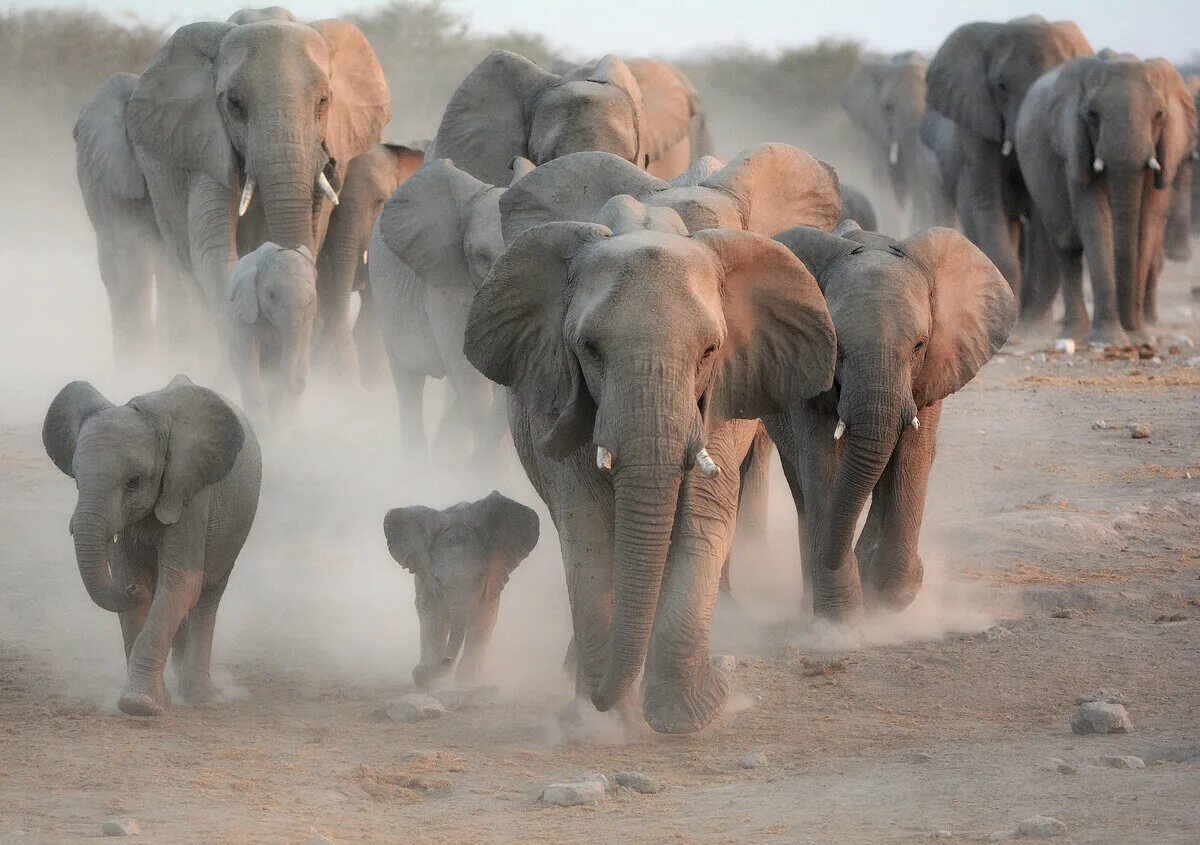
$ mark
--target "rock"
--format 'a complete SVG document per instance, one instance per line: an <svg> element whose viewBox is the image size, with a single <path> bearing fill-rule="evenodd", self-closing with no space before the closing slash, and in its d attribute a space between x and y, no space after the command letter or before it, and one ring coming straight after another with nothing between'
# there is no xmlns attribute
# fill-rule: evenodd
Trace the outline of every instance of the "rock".
<svg viewBox="0 0 1200 845"><path fill-rule="evenodd" d="M1061 774L1070 775L1078 774L1079 770L1076 765L1065 762L1059 762L1057 765L1057 772Z"/></svg>
<svg viewBox="0 0 1200 845"><path fill-rule="evenodd" d="M1121 692L1105 688L1100 688L1086 695L1076 698L1074 702L1077 706L1093 702L1102 702L1114 704L1128 705L1130 702Z"/></svg>
<svg viewBox="0 0 1200 845"><path fill-rule="evenodd" d="M463 689L452 689L442 690L432 693L432 697L442 704L446 710L457 711L479 709L495 703L499 696L499 687L492 685L487 685Z"/></svg>
<svg viewBox="0 0 1200 845"><path fill-rule="evenodd" d="M140 835L140 826L138 822L135 818L125 818L123 819L113 819L104 822L101 827L101 833L106 836L136 836Z"/></svg>
<svg viewBox="0 0 1200 845"><path fill-rule="evenodd" d="M432 696L418 693L406 695L385 705L383 709L386 716L390 721L400 723L411 723L440 717L447 712L446 707L437 699Z"/></svg>
<svg viewBox="0 0 1200 845"><path fill-rule="evenodd" d="M1019 823L1015 832L1017 837L1026 838L1051 838L1065 834L1067 829L1064 823L1051 817L1041 816L1034 816Z"/></svg>
<svg viewBox="0 0 1200 845"><path fill-rule="evenodd" d="M1186 361L1186 365L1193 368L1196 368L1200 367L1200 356L1195 356L1190 358Z"/></svg>
<svg viewBox="0 0 1200 845"><path fill-rule="evenodd" d="M1132 725L1124 705L1100 701L1081 703L1071 724L1072 732L1083 735L1093 733L1127 733Z"/></svg>
<svg viewBox="0 0 1200 845"><path fill-rule="evenodd" d="M702 769L702 773L708 775L717 775L728 774L728 770L720 765L711 763L706 763Z"/></svg>
<svg viewBox="0 0 1200 845"><path fill-rule="evenodd" d="M1099 764L1108 768L1121 769L1141 769L1145 768L1145 763L1141 758L1129 755L1108 755L1098 758Z"/></svg>
<svg viewBox="0 0 1200 845"><path fill-rule="evenodd" d="M943 830L937 830L933 831L929 834L929 838L937 840L944 839L948 839L953 837L953 833L949 830Z"/></svg>
<svg viewBox="0 0 1200 845"><path fill-rule="evenodd" d="M1103 419L1099 419L1094 421L1091 425L1091 430L1106 430L1110 428L1109 423Z"/></svg>
<svg viewBox="0 0 1200 845"><path fill-rule="evenodd" d="M905 762L917 764L932 762L933 758L930 754L923 752L908 752L901 757Z"/></svg>
<svg viewBox="0 0 1200 845"><path fill-rule="evenodd" d="M764 752L760 751L754 751L748 753L740 760L739 765L742 769L756 769L767 765L767 758Z"/></svg>
<svg viewBox="0 0 1200 845"><path fill-rule="evenodd" d="M1013 636L1013 632L1008 629L998 625L994 625L979 633L976 638L983 641L993 642L1008 638Z"/></svg>
<svg viewBox="0 0 1200 845"><path fill-rule="evenodd" d="M586 781L585 782L552 784L544 788L539 799L542 803L550 805L567 807L600 803L605 800L605 788L597 781Z"/></svg>
<svg viewBox="0 0 1200 845"><path fill-rule="evenodd" d="M1050 615L1052 618L1063 619L1074 619L1081 618L1085 615L1082 611L1072 608L1060 608L1053 611Z"/></svg>
<svg viewBox="0 0 1200 845"><path fill-rule="evenodd" d="M666 789L666 784L662 781L651 777L640 772L628 771L617 772L615 777L618 785L642 794L658 794Z"/></svg>
<svg viewBox="0 0 1200 845"><path fill-rule="evenodd" d="M584 774L579 778L579 782L595 782L601 784L605 792L611 791L611 784L609 779L605 774L597 772L590 772Z"/></svg>
<svg viewBox="0 0 1200 845"><path fill-rule="evenodd" d="M738 663L736 656L732 655L718 655L711 658L712 664L726 673L731 673L736 670Z"/></svg>
<svg viewBox="0 0 1200 845"><path fill-rule="evenodd" d="M1073 355L1076 349L1075 340L1068 338L1059 338L1054 341L1054 351L1060 353L1067 355Z"/></svg>
<svg viewBox="0 0 1200 845"><path fill-rule="evenodd" d="M1039 364L1047 362L1047 355L1043 352L1037 352L1030 356L1029 359L1031 362Z"/></svg>
<svg viewBox="0 0 1200 845"><path fill-rule="evenodd" d="M1150 437L1150 430L1149 426L1143 423L1132 423L1127 426L1131 439L1146 439Z"/></svg>
<svg viewBox="0 0 1200 845"><path fill-rule="evenodd" d="M997 842L1011 840L1016 836L1016 832L1012 830L1006 831L999 831L991 834L987 837L987 841L992 842Z"/></svg>
<svg viewBox="0 0 1200 845"><path fill-rule="evenodd" d="M307 841L307 845L336 845L332 840L325 836L314 832L312 836Z"/></svg>
<svg viewBox="0 0 1200 845"><path fill-rule="evenodd" d="M1159 616L1154 620L1156 624L1170 623L1187 621L1188 617L1186 614L1179 612L1171 614L1164 614Z"/></svg>

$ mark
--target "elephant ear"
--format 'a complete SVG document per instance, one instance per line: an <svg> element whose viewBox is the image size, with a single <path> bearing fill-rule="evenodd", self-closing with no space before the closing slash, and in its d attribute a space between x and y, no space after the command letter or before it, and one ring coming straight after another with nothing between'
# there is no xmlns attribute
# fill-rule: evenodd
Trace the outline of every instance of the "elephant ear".
<svg viewBox="0 0 1200 845"><path fill-rule="evenodd" d="M450 522L444 512L422 506L411 506L389 510L385 517L383 527L389 553L402 567L414 574L422 574L428 570L431 547L435 538Z"/></svg>
<svg viewBox="0 0 1200 845"><path fill-rule="evenodd" d="M385 205L379 219L381 237L394 254L419 274L425 284L432 287L449 287L468 283L470 271L464 248L464 239L472 205L490 186L454 166L448 159L429 162L400 186Z"/></svg>
<svg viewBox="0 0 1200 845"><path fill-rule="evenodd" d="M890 139L890 130L884 115L884 92L889 73L896 73L893 63L877 58L862 59L849 78L842 99L842 106L853 122L872 139L886 144Z"/></svg>
<svg viewBox="0 0 1200 845"><path fill-rule="evenodd" d="M926 74L927 90L926 100L929 106L982 138L999 143L1003 140L1002 113L992 94L989 72L993 43L1007 25L988 22L977 22L962 25L951 33L932 59Z"/></svg>
<svg viewBox="0 0 1200 845"><path fill-rule="evenodd" d="M501 256L472 302L465 332L464 355L486 377L513 390L521 402L537 412L555 417L555 425L538 448L555 460L563 460L592 437L596 407L584 381L578 360L564 338L564 323L570 295L569 270L573 258L592 244L611 236L609 229L592 223L559 222L540 225L521 233Z"/></svg>
<svg viewBox="0 0 1200 845"><path fill-rule="evenodd" d="M813 227L798 227L779 234L773 239L782 244L798 258L815 278L820 288L824 292L824 280L827 269L840 258L859 248L860 244L846 237L861 229L854 220L846 220L839 224L833 234Z"/></svg>
<svg viewBox="0 0 1200 845"><path fill-rule="evenodd" d="M914 396L922 406L938 401L962 388L1005 343L1016 321L1016 302L1007 281L982 251L956 230L931 227L899 243L899 250L925 269L931 281L932 328L921 373L914 383Z"/></svg>
<svg viewBox="0 0 1200 845"><path fill-rule="evenodd" d="M814 276L784 245L757 234L733 230L704 230L692 236L713 250L724 273L722 288L727 333L709 390L706 419L709 432L728 419L752 419L780 412L832 386L836 349L833 324Z"/></svg>
<svg viewBox="0 0 1200 845"><path fill-rule="evenodd" d="M505 185L509 180L508 166L514 157L528 155L528 134L527 109L540 93L561 79L520 55L497 49L484 59L463 81L450 99L442 118L433 145L438 156L452 159L459 168L490 185Z"/></svg>
<svg viewBox="0 0 1200 845"><path fill-rule="evenodd" d="M146 186L144 177L127 134L126 121L129 100L138 81L138 76L128 73L119 73L108 77L96 94L84 107L74 127L78 169L108 194L128 200L143 199L146 195Z"/></svg>
<svg viewBox="0 0 1200 845"><path fill-rule="evenodd" d="M625 64L636 82L641 95L643 117L641 150L653 161L661 159L678 143L691 135L693 119L698 110L696 92L688 79L677 69L667 63L650 59L633 59Z"/></svg>
<svg viewBox="0 0 1200 845"><path fill-rule="evenodd" d="M331 95L325 135L325 147L334 160L345 163L369 150L382 139L382 130L390 119L391 101L386 79L374 50L358 27L341 20L321 20L310 25L322 35L328 47L331 67L330 72Z"/></svg>
<svg viewBox="0 0 1200 845"><path fill-rule="evenodd" d="M535 226L556 221L592 221L604 205L613 197L624 194L640 198L669 187L668 183L653 176L621 157L607 152L588 151L571 153L538 166L506 191L500 201L502 228L505 244L512 243L519 234Z"/></svg>
<svg viewBox="0 0 1200 845"><path fill-rule="evenodd" d="M258 281L267 261L279 248L273 242L268 242L239 259L230 275L227 291L234 317L247 324L254 324L259 317Z"/></svg>
<svg viewBox="0 0 1200 845"><path fill-rule="evenodd" d="M236 157L217 104L215 63L222 40L235 24L204 22L182 26L153 57L135 87L127 109L129 138L155 158L177 167L203 172L230 190L235 183Z"/></svg>
<svg viewBox="0 0 1200 845"><path fill-rule="evenodd" d="M725 165L713 155L704 155L699 158L684 172L670 181L671 187L693 187L698 185L720 170Z"/></svg>
<svg viewBox="0 0 1200 845"><path fill-rule="evenodd" d="M167 451L159 496L154 513L160 524L171 525L178 521L187 502L204 488L221 480L230 472L245 442L246 433L236 413L228 403L212 390L194 384L184 376L177 376L162 390L136 397L128 405L158 419L167 435Z"/></svg>
<svg viewBox="0 0 1200 845"><path fill-rule="evenodd" d="M471 509L479 522L491 556L501 568L502 582L507 580L508 576L530 553L539 541L540 521L538 515L530 508L493 491L487 497L472 504Z"/></svg>
<svg viewBox="0 0 1200 845"><path fill-rule="evenodd" d="M796 226L803 224L831 231L841 214L841 201L838 191L838 177L833 168L801 149L782 143L767 143L750 148L700 184L732 196L741 208L744 229L769 237Z"/></svg>
<svg viewBox="0 0 1200 845"><path fill-rule="evenodd" d="M67 476L74 477L73 466L73 457L79 433L85 420L92 414L114 406L87 381L73 381L62 388L49 406L43 425L42 439L45 450L55 465Z"/></svg>
<svg viewBox="0 0 1200 845"><path fill-rule="evenodd" d="M1185 80L1174 65L1162 58L1146 60L1147 67L1165 101L1164 125L1156 147L1156 156L1162 168L1154 174L1155 187L1160 189L1174 184L1179 167L1189 165L1188 156L1197 146L1197 115L1196 104Z"/></svg>

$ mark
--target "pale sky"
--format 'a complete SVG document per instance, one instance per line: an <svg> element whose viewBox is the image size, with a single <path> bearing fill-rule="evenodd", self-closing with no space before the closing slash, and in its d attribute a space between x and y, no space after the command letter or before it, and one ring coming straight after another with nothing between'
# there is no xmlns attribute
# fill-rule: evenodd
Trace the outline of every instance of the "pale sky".
<svg viewBox="0 0 1200 845"><path fill-rule="evenodd" d="M1096 49L1109 46L1144 56L1164 56L1175 61L1187 60L1200 51L1200 0L1047 0L1016 5L1009 0L809 0L692 0L688 3L665 0L448 0L447 7L464 15L478 31L489 33L518 29L543 33L552 44L579 58L603 53L676 55L706 48L735 44L770 50L809 43L826 36L857 38L872 48L889 52L915 48L931 53L950 30L968 20L1005 20L1034 11L1052 19L1075 19ZM118 15L128 11L155 22L175 24L204 19L221 19L244 5L269 5L271 0L256 3L216 0L83 0L84 4ZM273 0L303 19L337 16L345 12L380 5L379 0ZM0 7L46 7L56 5L42 0L0 0Z"/></svg>

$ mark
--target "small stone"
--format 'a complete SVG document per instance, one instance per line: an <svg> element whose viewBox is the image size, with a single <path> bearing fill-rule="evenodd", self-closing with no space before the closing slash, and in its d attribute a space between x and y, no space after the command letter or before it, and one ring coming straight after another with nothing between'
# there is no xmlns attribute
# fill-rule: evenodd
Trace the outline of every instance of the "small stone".
<svg viewBox="0 0 1200 845"><path fill-rule="evenodd" d="M1034 816L1019 823L1016 832L1016 836L1024 838L1051 838L1065 834L1067 829L1064 823L1051 817L1041 816Z"/></svg>
<svg viewBox="0 0 1200 845"><path fill-rule="evenodd" d="M628 771L617 772L615 777L618 785L642 794L658 794L666 789L666 784L662 781L651 777L640 772Z"/></svg>
<svg viewBox="0 0 1200 845"><path fill-rule="evenodd" d="M946 830L937 830L933 831L929 834L929 838L936 840L953 838L953 834L950 830Z"/></svg>
<svg viewBox="0 0 1200 845"><path fill-rule="evenodd" d="M1186 365L1193 368L1196 368L1200 367L1200 356L1195 356L1190 358L1186 361Z"/></svg>
<svg viewBox="0 0 1200 845"><path fill-rule="evenodd" d="M717 764L709 763L703 766L702 773L708 775L720 775L729 773L727 769Z"/></svg>
<svg viewBox="0 0 1200 845"><path fill-rule="evenodd" d="M711 658L711 661L714 666L726 673L731 673L736 670L738 663L736 656L732 655L716 655Z"/></svg>
<svg viewBox="0 0 1200 845"><path fill-rule="evenodd" d="M994 832L988 836L987 841L992 842L997 842L1010 840L1016 837L1016 831L1010 830Z"/></svg>
<svg viewBox="0 0 1200 845"><path fill-rule="evenodd" d="M601 784L595 781L553 784L544 788L540 797L542 803L550 805L567 807L600 803L605 800L605 789Z"/></svg>
<svg viewBox="0 0 1200 845"><path fill-rule="evenodd" d="M977 639L989 642L993 642L1009 638L1013 636L1013 632L1008 629L998 625L994 625L977 634Z"/></svg>
<svg viewBox="0 0 1200 845"><path fill-rule="evenodd" d="M1057 772L1066 775L1073 775L1078 774L1079 770L1076 765L1064 762L1059 762L1057 766Z"/></svg>
<svg viewBox="0 0 1200 845"><path fill-rule="evenodd" d="M1110 427L1107 421L1103 419L1099 419L1094 421L1091 425L1091 430L1106 430Z"/></svg>
<svg viewBox="0 0 1200 845"><path fill-rule="evenodd" d="M1076 348L1075 341L1070 338L1059 338L1054 341L1054 351L1060 353L1067 355L1074 355Z"/></svg>
<svg viewBox="0 0 1200 845"><path fill-rule="evenodd" d="M748 752L740 761L739 766L743 769L756 769L767 765L767 758L764 752L760 751Z"/></svg>
<svg viewBox="0 0 1200 845"><path fill-rule="evenodd" d="M140 826L138 822L135 818L125 818L123 819L113 819L104 822L101 827L101 833L106 836L136 836L140 835Z"/></svg>
<svg viewBox="0 0 1200 845"><path fill-rule="evenodd" d="M595 782L601 784L605 792L611 791L611 784L609 779L605 774L597 772L589 772L584 774L579 778L579 782Z"/></svg>
<svg viewBox="0 0 1200 845"><path fill-rule="evenodd" d="M400 723L411 723L440 717L447 712L446 707L437 699L429 695L416 693L407 695L389 703L383 708L386 716L390 721Z"/></svg>
<svg viewBox="0 0 1200 845"><path fill-rule="evenodd" d="M1103 702L1111 704L1116 704L1127 705L1131 702L1122 693L1116 690L1105 688L1099 688L1099 689L1075 699L1074 704L1081 705L1092 702Z"/></svg>
<svg viewBox="0 0 1200 845"><path fill-rule="evenodd" d="M1083 617L1084 615L1082 611L1072 608L1060 608L1053 611L1050 615L1052 618L1063 619L1074 619Z"/></svg>
<svg viewBox="0 0 1200 845"><path fill-rule="evenodd" d="M1131 439L1146 439L1150 437L1150 430L1149 426L1143 423L1132 423L1127 426Z"/></svg>
<svg viewBox="0 0 1200 845"><path fill-rule="evenodd" d="M1129 755L1108 755L1098 758L1100 764L1105 767L1117 769L1141 769L1145 768L1145 763L1141 758Z"/></svg>
<svg viewBox="0 0 1200 845"><path fill-rule="evenodd" d="M1159 616L1154 620L1156 624L1159 624L1188 621L1187 615L1181 612L1177 612L1172 614L1164 614Z"/></svg>
<svg viewBox="0 0 1200 845"><path fill-rule="evenodd" d="M933 757L929 754L924 752L908 752L901 757L905 762L917 764L929 763L933 761Z"/></svg>
<svg viewBox="0 0 1200 845"><path fill-rule="evenodd" d="M1034 363L1045 363L1047 359L1047 355L1043 352L1037 352L1030 356L1029 360L1030 360Z"/></svg>
<svg viewBox="0 0 1200 845"><path fill-rule="evenodd" d="M1081 703L1071 724L1072 732L1083 735L1093 733L1127 733L1132 726L1124 705L1100 701Z"/></svg>

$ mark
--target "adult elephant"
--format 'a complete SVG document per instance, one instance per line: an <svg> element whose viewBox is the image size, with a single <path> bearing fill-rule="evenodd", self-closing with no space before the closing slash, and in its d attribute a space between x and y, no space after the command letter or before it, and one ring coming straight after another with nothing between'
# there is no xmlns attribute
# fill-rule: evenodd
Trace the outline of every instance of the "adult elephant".
<svg viewBox="0 0 1200 845"><path fill-rule="evenodd" d="M181 26L155 55L135 86L128 108L128 133L143 167L159 230L184 267L191 270L214 313L223 314L227 280L238 255L247 253L269 240L286 249L304 246L316 254L348 163L375 145L391 112L387 87L377 59L361 32L351 24L331 19L306 25L285 20L269 19L242 24L206 22Z"/></svg>
<svg viewBox="0 0 1200 845"><path fill-rule="evenodd" d="M1183 262L1190 260L1192 253L1191 239L1194 234L1200 234L1200 173L1200 149L1193 149L1188 164L1180 168L1173 191L1166 238L1166 258ZM1193 74L1186 77L1185 81L1196 108L1200 113L1200 75Z"/></svg>
<svg viewBox="0 0 1200 845"><path fill-rule="evenodd" d="M365 382L378 377L384 353L377 320L371 305L367 264L372 229L387 200L399 186L421 167L424 159L422 151L412 146L386 143L376 145L350 163L339 197L339 205L332 211L324 244L318 259L318 295L320 324L316 352L318 362L327 363L340 380L357 383L361 372ZM360 292L360 308L356 323L351 322L352 293Z"/></svg>
<svg viewBox="0 0 1200 845"><path fill-rule="evenodd" d="M946 196L933 155L922 139L922 126L926 110L926 72L929 61L918 52L905 52L889 57L870 56L861 60L847 83L842 102L842 106L871 142L872 172L885 176L900 208L910 207L913 224L916 228L951 224L954 219L952 199Z"/></svg>
<svg viewBox="0 0 1200 845"><path fill-rule="evenodd" d="M1039 241L1040 228L1034 225L1023 237L1021 218L1037 218L1018 164L1012 155L1018 111L1029 87L1044 73L1077 56L1091 55L1094 51L1074 22L1051 22L1035 15L1003 23L977 22L961 25L946 39L933 58L926 74L928 106L957 124L957 139L963 157L957 187L957 210L965 234L982 249L1009 282L1022 305L1022 318L1031 323L1046 319L1050 307L1045 299L1022 291L1022 253L1030 276L1054 276L1056 269L1045 245Z"/></svg>
<svg viewBox="0 0 1200 845"><path fill-rule="evenodd" d="M1165 232L1173 193L1184 188L1181 175L1197 142L1197 111L1185 83L1175 67L1163 59L1141 61L1131 55L1105 54L1072 60L1039 80L1026 97L1016 128L1017 150L1025 180L1039 209L1039 218L1061 264L1066 315L1062 334L1109 345L1154 343L1144 326L1155 318L1155 288L1163 257ZM1086 257L1093 290L1094 317L1090 328L1082 290L1082 259Z"/></svg>
<svg viewBox="0 0 1200 845"><path fill-rule="evenodd" d="M842 203L842 212L839 222L846 220L852 220L862 228L868 230L878 230L877 217L874 206L865 194L860 190L844 182L840 182L838 187Z"/></svg>
<svg viewBox="0 0 1200 845"><path fill-rule="evenodd" d="M816 615L851 619L861 611L863 599L859 568L869 596L897 609L911 603L923 581L918 541L943 398L962 388L1004 343L1016 318L1016 302L1005 280L983 253L958 232L942 228L927 229L903 241L861 231L852 223L840 225L834 234L807 227L793 229L775 238L800 258L818 280L837 334L838 353L833 388L812 399L795 402L783 413L766 417L767 429L777 445L798 512L806 590ZM854 547L854 532L869 497L871 505L861 539Z"/></svg>
<svg viewBox="0 0 1200 845"><path fill-rule="evenodd" d="M523 156L538 165L572 152L591 150L607 151L670 179L710 150L704 148L706 134L694 90L680 72L661 63L643 59L629 64L613 55L560 76L517 54L497 49L482 61L461 83L447 106L427 158L450 158L458 168L489 185L507 185L510 161Z"/></svg>

